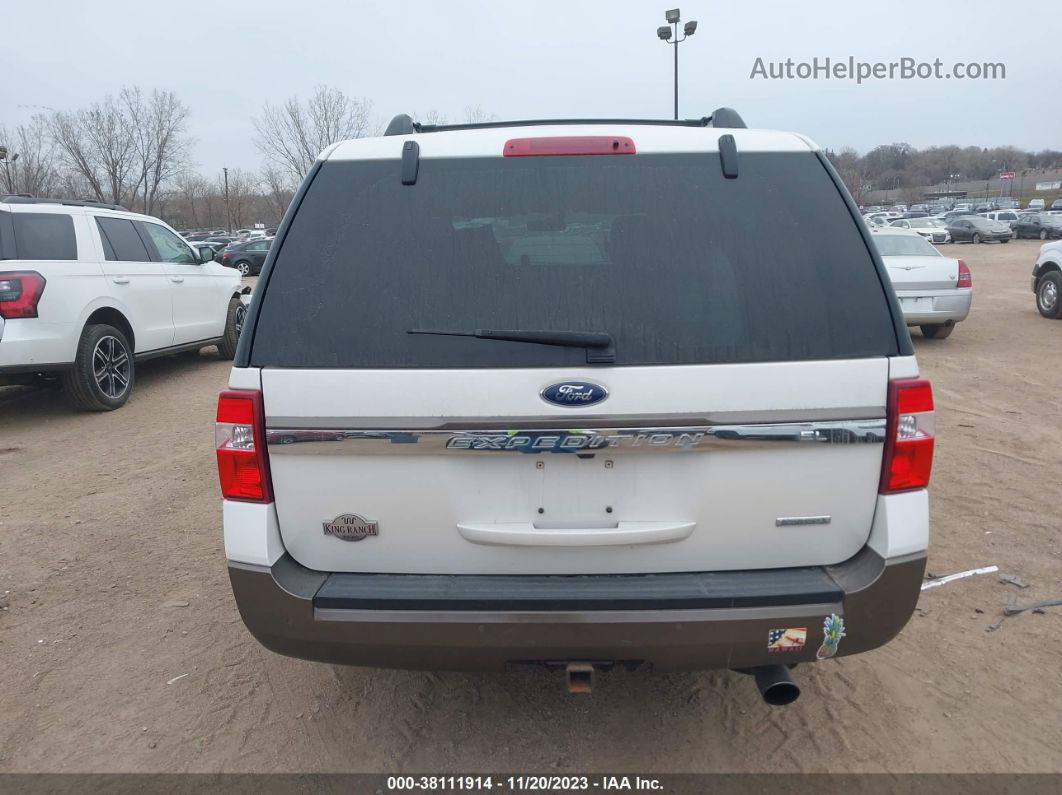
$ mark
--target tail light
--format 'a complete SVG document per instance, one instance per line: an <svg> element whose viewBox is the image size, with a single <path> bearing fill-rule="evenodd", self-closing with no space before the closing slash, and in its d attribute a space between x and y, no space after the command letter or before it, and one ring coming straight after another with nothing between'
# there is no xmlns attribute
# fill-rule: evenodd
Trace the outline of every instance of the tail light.
<svg viewBox="0 0 1062 795"><path fill-rule="evenodd" d="M879 493L886 494L924 488L928 486L931 471L934 443L934 409L931 385L928 380L913 379L890 381L888 386L886 436Z"/></svg>
<svg viewBox="0 0 1062 795"><path fill-rule="evenodd" d="M964 261L960 260L958 262L958 277L957 288L968 288L972 287L972 275L970 270Z"/></svg>
<svg viewBox="0 0 1062 795"><path fill-rule="evenodd" d="M37 306L46 285L46 279L37 272L0 272L0 316L6 319L29 318L38 318Z"/></svg>
<svg viewBox="0 0 1062 795"><path fill-rule="evenodd" d="M230 252L226 251L222 251L222 260L226 260L230 258Z"/></svg>
<svg viewBox="0 0 1062 795"><path fill-rule="evenodd" d="M256 390L226 390L219 397L216 420L215 441L221 490L225 499L255 502L272 502L271 484L265 450L265 426L261 392Z"/></svg>

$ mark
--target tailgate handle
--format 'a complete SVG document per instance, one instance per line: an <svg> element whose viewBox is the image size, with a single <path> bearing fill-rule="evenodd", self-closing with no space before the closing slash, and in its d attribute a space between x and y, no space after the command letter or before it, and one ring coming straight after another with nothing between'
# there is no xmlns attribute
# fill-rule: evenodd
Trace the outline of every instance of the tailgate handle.
<svg viewBox="0 0 1062 795"><path fill-rule="evenodd" d="M634 521L617 523L614 527L602 528L540 528L530 523L457 524L461 536L472 543L494 545L561 547L610 546L675 542L687 538L696 526L696 522L666 522Z"/></svg>

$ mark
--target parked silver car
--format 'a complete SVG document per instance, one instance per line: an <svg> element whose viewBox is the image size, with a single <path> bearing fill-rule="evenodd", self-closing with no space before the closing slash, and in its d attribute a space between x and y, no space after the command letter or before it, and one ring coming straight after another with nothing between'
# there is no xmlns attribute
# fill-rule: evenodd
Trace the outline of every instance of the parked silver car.
<svg viewBox="0 0 1062 795"><path fill-rule="evenodd" d="M946 223L938 218L927 218L896 219L888 226L914 231L931 242L937 244L951 243L951 237L947 229Z"/></svg>
<svg viewBox="0 0 1062 795"><path fill-rule="evenodd" d="M897 294L906 324L910 326L919 326L924 336L932 338L944 338L950 335L956 324L968 316L972 300L972 277L968 266L961 260L942 256L936 248L917 232L895 228L873 229L872 234Z"/></svg>

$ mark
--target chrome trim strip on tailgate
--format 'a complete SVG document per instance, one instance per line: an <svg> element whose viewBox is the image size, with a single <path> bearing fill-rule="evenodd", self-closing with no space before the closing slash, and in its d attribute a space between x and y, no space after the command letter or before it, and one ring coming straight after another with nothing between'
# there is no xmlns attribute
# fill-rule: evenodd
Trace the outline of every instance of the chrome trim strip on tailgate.
<svg viewBox="0 0 1062 795"><path fill-rule="evenodd" d="M884 404L875 406L859 406L766 410L750 410L704 413L676 414L672 413L602 414L580 411L578 424L583 428L677 427L830 421L860 420L885 416L885 408ZM429 430L488 430L505 431L513 428L568 429L573 423L572 416L538 415L493 417L468 417L398 416L393 415L380 417L358 416L357 421L359 430L385 430L400 428L420 431ZM265 418L269 428L318 430L325 429L343 430L350 427L351 417L325 416L302 417L276 415Z"/></svg>
<svg viewBox="0 0 1062 795"><path fill-rule="evenodd" d="M303 454L391 455L444 453L464 454L486 452L518 454L621 452L680 452L731 447L788 444L882 444L885 438L886 419L645 428L546 429L474 430L394 430L271 428L265 432L270 455Z"/></svg>

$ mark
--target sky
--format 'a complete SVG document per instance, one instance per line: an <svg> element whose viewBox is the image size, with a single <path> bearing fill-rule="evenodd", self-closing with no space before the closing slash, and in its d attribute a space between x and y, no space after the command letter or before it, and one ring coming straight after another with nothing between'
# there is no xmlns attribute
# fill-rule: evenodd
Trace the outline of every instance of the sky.
<svg viewBox="0 0 1062 795"><path fill-rule="evenodd" d="M179 4L138 0L4 0L0 24L4 70L0 79L0 123L11 127L48 108L72 110L129 85L174 90L190 109L197 170L212 176L223 167L257 169L262 165L251 121L266 103L309 94L321 83L370 100L382 127L396 113L422 114L433 108L456 120L469 105L503 119L590 117L670 118L673 99L673 48L655 37L668 5L640 0L500 2L260 0L187 0ZM696 34L679 46L680 116L699 117L722 105L737 108L749 126L797 131L834 150L848 145L863 152L879 144L903 141L919 147L947 144L1062 149L1062 86L1054 63L1062 27L1062 1L1046 0L1023 6L991 0L890 0L884 3L834 0L727 2L681 2L682 21L697 20ZM848 80L751 78L756 62L807 61L815 58L848 61L941 60L946 73L955 62L1002 62L1006 68L1005 80Z"/></svg>

